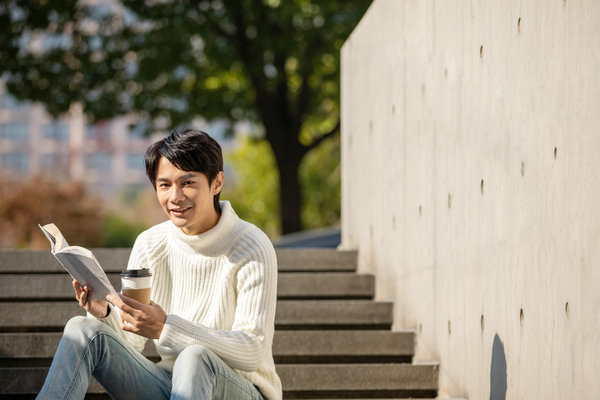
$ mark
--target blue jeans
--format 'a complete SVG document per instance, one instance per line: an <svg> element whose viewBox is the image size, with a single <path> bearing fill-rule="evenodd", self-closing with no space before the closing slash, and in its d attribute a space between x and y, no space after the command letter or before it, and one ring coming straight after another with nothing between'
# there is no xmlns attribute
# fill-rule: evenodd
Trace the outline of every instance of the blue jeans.
<svg viewBox="0 0 600 400"><path fill-rule="evenodd" d="M83 399L93 375L113 399L234 399L265 400L259 390L249 381L237 373L212 352L201 345L192 345L183 350L177 358L172 375L162 369L136 351L109 326L92 318L78 316L71 319L67 324L44 385L37 399Z"/></svg>

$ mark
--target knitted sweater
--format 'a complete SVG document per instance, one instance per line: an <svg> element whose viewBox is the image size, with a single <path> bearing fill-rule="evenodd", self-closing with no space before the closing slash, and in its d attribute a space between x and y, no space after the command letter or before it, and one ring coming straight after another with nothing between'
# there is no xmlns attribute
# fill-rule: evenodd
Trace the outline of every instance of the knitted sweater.
<svg viewBox="0 0 600 400"><path fill-rule="evenodd" d="M277 263L274 249L266 235L255 226L242 220L236 215L229 202L223 201L222 213L217 225L210 230L199 235L187 235L169 221L157 225L140 234L135 243L129 260L128 269L150 268L153 274L151 296L152 300L163 308L168 315L160 338L153 341L161 358L159 366L171 373L178 354L188 345L200 344L211 350L230 366L260 389L264 396L270 400L282 399L281 383L276 373L272 352L276 301ZM107 317L100 320L111 326L137 350L141 352L147 339L122 330L119 325L119 310L115 307Z"/></svg>

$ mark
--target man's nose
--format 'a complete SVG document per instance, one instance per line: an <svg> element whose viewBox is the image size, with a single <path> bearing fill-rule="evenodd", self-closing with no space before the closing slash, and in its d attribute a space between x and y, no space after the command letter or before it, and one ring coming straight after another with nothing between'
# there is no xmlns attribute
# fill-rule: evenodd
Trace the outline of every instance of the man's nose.
<svg viewBox="0 0 600 400"><path fill-rule="evenodd" d="M178 185L173 185L171 189L170 197L170 201L172 202L176 202L180 201L184 197L182 188Z"/></svg>

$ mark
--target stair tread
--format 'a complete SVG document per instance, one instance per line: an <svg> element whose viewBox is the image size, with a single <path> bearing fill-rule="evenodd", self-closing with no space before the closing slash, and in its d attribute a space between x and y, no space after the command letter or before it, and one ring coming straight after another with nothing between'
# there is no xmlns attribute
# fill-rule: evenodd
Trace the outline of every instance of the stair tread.
<svg viewBox="0 0 600 400"><path fill-rule="evenodd" d="M278 261L279 272L294 271L345 271L352 272L356 270L357 251L340 251L333 249L293 249L275 248ZM0 249L0 274L31 272L39 273L50 272L63 272L64 270L48 250L42 250ZM96 248L92 251L106 272L118 272L126 268L131 249L127 248Z"/></svg>
<svg viewBox="0 0 600 400"><path fill-rule="evenodd" d="M402 356L411 357L414 353L414 331L397 332L387 331L275 331L273 343L273 353L275 358L282 357L295 357L324 356L335 362L335 356L361 356L365 357L388 356ZM2 358L23 359L33 358L38 359L49 358L53 356L62 335L62 332L27 332L25 333L0 333L0 352ZM144 353L147 357L157 357L156 350L150 341Z"/></svg>
<svg viewBox="0 0 600 400"><path fill-rule="evenodd" d="M278 278L278 298L363 298L367 299L374 297L374 277L370 275L361 275L353 273L325 273L319 274L303 272L291 272L293 273L280 274ZM5 300L65 299L70 299L74 297L74 292L72 286L72 278L65 272L52 274L3 274L0 283L0 301ZM108 273L107 275L115 288L119 291L121 286L119 273ZM23 291L23 282L27 282L27 290Z"/></svg>
<svg viewBox="0 0 600 400"><path fill-rule="evenodd" d="M392 303L361 300L278 300L275 323L283 329L311 326L327 326L331 327L358 326L391 326L392 318ZM86 314L74 301L62 302L34 302L0 302L0 330L6 331L11 329L26 328L27 330L62 329L70 317Z"/></svg>
<svg viewBox="0 0 600 400"><path fill-rule="evenodd" d="M423 364L331 364L325 365L303 364L295 365L276 365L285 392L306 392L325 393L329 392L352 391L388 392L393 391L428 391L437 390L437 384L438 364L427 365ZM0 394L18 394L35 393L41 388L49 367L39 367L23 368L0 368ZM98 393L104 391L95 381L87 392Z"/></svg>

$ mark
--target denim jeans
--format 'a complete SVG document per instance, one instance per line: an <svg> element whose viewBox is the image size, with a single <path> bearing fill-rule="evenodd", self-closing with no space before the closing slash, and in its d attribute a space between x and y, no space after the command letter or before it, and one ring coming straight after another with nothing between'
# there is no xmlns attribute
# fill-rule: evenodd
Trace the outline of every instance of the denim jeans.
<svg viewBox="0 0 600 400"><path fill-rule="evenodd" d="M180 353L175 363L173 374L168 373L136 351L109 326L92 318L78 316L71 319L67 324L44 385L37 399L83 399L93 375L113 399L234 399L265 400L259 390L249 381L233 370L211 351L200 345L190 345Z"/></svg>

